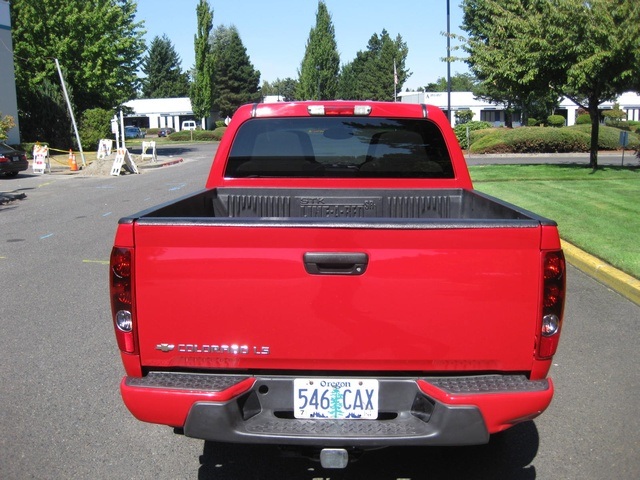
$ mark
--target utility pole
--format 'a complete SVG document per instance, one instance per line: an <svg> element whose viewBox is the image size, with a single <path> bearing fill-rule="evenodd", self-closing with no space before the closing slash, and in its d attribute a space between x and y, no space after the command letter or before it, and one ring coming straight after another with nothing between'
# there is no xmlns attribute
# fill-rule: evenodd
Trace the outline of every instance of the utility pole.
<svg viewBox="0 0 640 480"><path fill-rule="evenodd" d="M57 58L54 58L57 70L60 78L63 91L69 112L80 152L82 161L82 166L86 168L86 164L81 142L79 135L77 126L68 94L65 83L63 75Z"/></svg>

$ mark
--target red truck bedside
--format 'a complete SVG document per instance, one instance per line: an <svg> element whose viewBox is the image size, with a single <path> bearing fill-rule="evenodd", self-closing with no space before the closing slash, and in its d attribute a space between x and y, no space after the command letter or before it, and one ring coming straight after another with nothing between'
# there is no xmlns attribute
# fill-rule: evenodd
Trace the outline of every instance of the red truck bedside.
<svg viewBox="0 0 640 480"><path fill-rule="evenodd" d="M124 402L136 419L168 425L190 437L215 441L316 447L326 468L342 468L354 450L404 445L463 445L487 443L491 435L541 414L552 400L553 384L547 376L561 331L565 290L565 265L555 222L474 190L461 149L443 113L433 106L392 103L335 101L245 105L236 112L219 146L204 191L120 220L112 254L110 279L113 323L126 374L120 385Z"/></svg>

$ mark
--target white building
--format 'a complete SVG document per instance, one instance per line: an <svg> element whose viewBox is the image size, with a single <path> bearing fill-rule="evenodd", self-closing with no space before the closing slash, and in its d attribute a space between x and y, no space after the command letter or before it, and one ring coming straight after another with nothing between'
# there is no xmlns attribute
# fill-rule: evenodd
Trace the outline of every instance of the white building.
<svg viewBox="0 0 640 480"><path fill-rule="evenodd" d="M125 124L130 125L134 125L143 128L162 128L169 127L179 132L182 121L189 120L197 120L194 115L189 97L173 98L136 99L125 103L124 106L131 108L133 113L126 116ZM206 128L205 118L200 121L202 129Z"/></svg>
<svg viewBox="0 0 640 480"><path fill-rule="evenodd" d="M472 92L451 92L451 107L452 113L451 118L452 126L455 125L455 112L459 110L470 110L474 112L473 121L485 121L498 125L503 125L505 121L504 105L497 105L475 97ZM398 94L401 102L412 103L423 103L435 105L446 113L448 108L448 97L447 92L403 92ZM600 106L601 110L613 109L614 103L619 103L621 109L627 113L627 120L640 120L640 94L633 92L626 92L618 97L615 102L603 102ZM555 113L566 117L568 125L574 125L579 106L567 98L562 98ZM520 118L514 116L514 126L519 125Z"/></svg>
<svg viewBox="0 0 640 480"><path fill-rule="evenodd" d="M7 132L8 137L6 141L10 144L20 144L20 139L18 121L17 97L15 83L15 71L13 57L13 48L11 30L11 23L9 2L6 0L0 0L0 113L2 116L11 115L14 119L17 126Z"/></svg>

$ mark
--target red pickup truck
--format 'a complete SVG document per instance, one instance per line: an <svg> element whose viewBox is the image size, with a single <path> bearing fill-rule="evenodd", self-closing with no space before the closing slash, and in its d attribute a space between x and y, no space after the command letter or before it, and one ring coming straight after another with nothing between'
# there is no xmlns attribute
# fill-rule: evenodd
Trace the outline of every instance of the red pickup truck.
<svg viewBox="0 0 640 480"><path fill-rule="evenodd" d="M461 150L444 114L432 105L337 101L246 105L237 111L220 143L204 191L119 220L110 266L110 287L114 328L126 374L120 385L124 402L135 417L143 421L168 425L187 436L214 441L280 445L318 449L323 467L344 468L351 453L371 448L406 445L463 445L487 443L490 435L540 415L552 400L553 385L547 374L560 337L565 293L565 264L555 222L475 191Z"/></svg>

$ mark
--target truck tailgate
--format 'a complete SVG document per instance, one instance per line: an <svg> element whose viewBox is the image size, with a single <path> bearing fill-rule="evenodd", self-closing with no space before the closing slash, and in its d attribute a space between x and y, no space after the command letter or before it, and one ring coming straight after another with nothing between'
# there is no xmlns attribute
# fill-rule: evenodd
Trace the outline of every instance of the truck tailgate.
<svg viewBox="0 0 640 480"><path fill-rule="evenodd" d="M135 226L136 247L135 260L139 351L143 366L163 368L346 371L442 372L451 371L526 371L531 368L539 307L540 285L540 228L516 228L377 229L367 228L236 227L227 225L164 225L144 224ZM310 274L304 266L305 253L366 254L366 270L360 271L329 264Z"/></svg>

